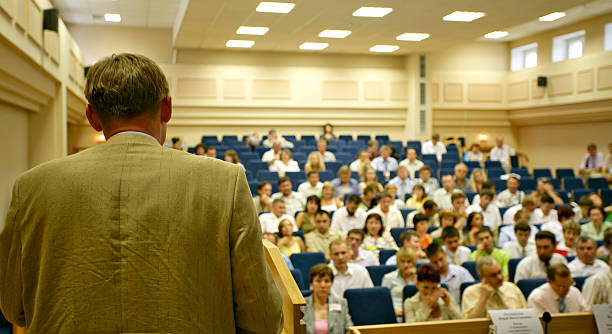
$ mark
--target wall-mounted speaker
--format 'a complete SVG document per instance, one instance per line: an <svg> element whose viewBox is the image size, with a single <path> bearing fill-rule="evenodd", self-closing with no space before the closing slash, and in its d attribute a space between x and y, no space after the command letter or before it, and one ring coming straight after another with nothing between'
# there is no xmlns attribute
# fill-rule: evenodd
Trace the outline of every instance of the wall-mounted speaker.
<svg viewBox="0 0 612 334"><path fill-rule="evenodd" d="M56 8L52 8L48 9L43 10L43 29L58 32L59 14L59 10Z"/></svg>
<svg viewBox="0 0 612 334"><path fill-rule="evenodd" d="M538 88L539 87L546 87L547 85L547 77L543 76L538 76L537 81Z"/></svg>

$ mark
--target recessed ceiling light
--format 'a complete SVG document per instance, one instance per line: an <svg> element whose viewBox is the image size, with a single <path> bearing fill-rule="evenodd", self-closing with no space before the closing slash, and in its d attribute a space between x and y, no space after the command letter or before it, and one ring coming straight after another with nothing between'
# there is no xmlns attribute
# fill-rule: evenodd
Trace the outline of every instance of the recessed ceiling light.
<svg viewBox="0 0 612 334"><path fill-rule="evenodd" d="M353 16L366 17L383 17L392 11L392 8L378 7L361 7L352 14Z"/></svg>
<svg viewBox="0 0 612 334"><path fill-rule="evenodd" d="M508 35L509 33L505 31L494 31L484 35L485 38L492 39L496 39L504 37Z"/></svg>
<svg viewBox="0 0 612 334"><path fill-rule="evenodd" d="M295 7L295 3L275 2L262 2L257 6L256 10L257 12L278 13L288 13Z"/></svg>
<svg viewBox="0 0 612 334"><path fill-rule="evenodd" d="M246 40L228 40L226 43L226 47L248 48L252 47L255 43L254 41Z"/></svg>
<svg viewBox="0 0 612 334"><path fill-rule="evenodd" d="M486 14L482 12L474 12L460 11L456 11L443 17L443 20L448 21L470 22L485 16Z"/></svg>
<svg viewBox="0 0 612 334"><path fill-rule="evenodd" d="M269 27L257 27L245 26L241 26L237 29L236 33L238 34L249 35L264 35L269 31Z"/></svg>
<svg viewBox="0 0 612 334"><path fill-rule="evenodd" d="M545 21L549 22L550 21L554 21L561 18L566 16L566 13L564 12L554 12L541 17L540 16L538 20L541 21Z"/></svg>
<svg viewBox="0 0 612 334"><path fill-rule="evenodd" d="M310 42L306 42L302 44L301 44L299 48L303 50L322 50L328 47L328 43L322 43Z"/></svg>
<svg viewBox="0 0 612 334"><path fill-rule="evenodd" d="M430 37L430 35L426 33L405 33L396 37L397 40L408 41L420 41Z"/></svg>
<svg viewBox="0 0 612 334"><path fill-rule="evenodd" d="M333 30L327 29L320 32L318 36L324 38L344 38L351 34L351 30Z"/></svg>
<svg viewBox="0 0 612 334"><path fill-rule="evenodd" d="M112 13L105 13L104 16L105 21L108 22L121 22L121 16L120 14Z"/></svg>
<svg viewBox="0 0 612 334"><path fill-rule="evenodd" d="M395 45L376 45L368 49L372 52L393 52L399 49L399 46Z"/></svg>

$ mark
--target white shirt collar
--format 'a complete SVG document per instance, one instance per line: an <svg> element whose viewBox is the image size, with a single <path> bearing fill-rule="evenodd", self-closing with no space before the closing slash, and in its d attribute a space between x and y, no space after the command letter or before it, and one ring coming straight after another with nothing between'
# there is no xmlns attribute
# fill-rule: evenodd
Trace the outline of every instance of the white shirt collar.
<svg viewBox="0 0 612 334"><path fill-rule="evenodd" d="M137 131L123 131L118 133L127 133L138 134L146 136L158 142L158 139L155 138L149 134L143 132Z"/></svg>

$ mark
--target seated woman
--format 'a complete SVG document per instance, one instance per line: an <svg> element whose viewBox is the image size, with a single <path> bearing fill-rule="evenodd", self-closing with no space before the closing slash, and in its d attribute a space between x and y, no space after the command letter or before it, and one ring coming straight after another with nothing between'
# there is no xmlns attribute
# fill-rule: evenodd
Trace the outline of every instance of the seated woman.
<svg viewBox="0 0 612 334"><path fill-rule="evenodd" d="M287 149L283 149L280 154L280 159L275 161L273 164L269 166L269 171L274 172L274 171L278 172L279 177L284 177L286 172L299 172L300 168L298 164L292 157L291 151Z"/></svg>
<svg viewBox="0 0 612 334"><path fill-rule="evenodd" d="M289 257L293 254L302 252L306 251L305 244L299 236L293 236L293 223L287 219L283 219L279 224L278 228L280 237L277 244L281 253Z"/></svg>
<svg viewBox="0 0 612 334"><path fill-rule="evenodd" d="M402 247L396 254L397 265L398 269L384 275L381 286L389 288L393 299L393 304L396 316L401 317L403 313L402 300L403 302L403 290L405 285L410 284L416 284L416 269L417 257L415 252L412 248L406 247Z"/></svg>
<svg viewBox="0 0 612 334"><path fill-rule="evenodd" d="M362 244L361 248L368 250L374 253L376 257L378 257L381 249L396 249L398 248L390 233L384 233L385 229L382 218L378 213L371 213L366 217L366 221L363 230L366 235Z"/></svg>
<svg viewBox="0 0 612 334"><path fill-rule="evenodd" d="M467 219L466 226L463 233L464 245L478 245L477 233L479 229L483 226L483 217L482 213L478 212L473 212L469 214Z"/></svg>
<svg viewBox="0 0 612 334"><path fill-rule="evenodd" d="M345 334L349 327L353 325L348 310L348 304L345 299L336 297L330 294L331 287L334 279L334 275L332 269L326 264L321 263L313 266L310 271L310 283L312 291L312 295L305 298L306 304L300 308L304 314L303 319L306 325L306 334Z"/></svg>
<svg viewBox="0 0 612 334"><path fill-rule="evenodd" d="M482 152L480 150L480 145L476 143L475 143L470 147L470 151L467 152L465 156L465 161L475 161L479 162L481 166L483 165L484 161L484 156Z"/></svg>
<svg viewBox="0 0 612 334"><path fill-rule="evenodd" d="M331 140L337 140L337 138L335 134L333 132L333 127L330 123L326 123L323 127L324 132L320 137L320 139L323 139L329 142Z"/></svg>
<svg viewBox="0 0 612 334"><path fill-rule="evenodd" d="M424 264L417 270L417 282L416 284L418 292L412 297L404 301L404 319L405 323L432 321L449 320L463 319L463 315L459 311L458 304L446 289L439 287L440 281L440 274L436 265L432 264Z"/></svg>
<svg viewBox="0 0 612 334"><path fill-rule="evenodd" d="M306 174L313 170L323 171L327 169L324 162L321 158L320 152L316 151L318 152L311 152L308 156L307 162L306 163L304 167Z"/></svg>
<svg viewBox="0 0 612 334"><path fill-rule="evenodd" d="M330 213L338 209L343 207L343 200L339 197L334 197L335 193L335 187L331 182L327 181L323 183L322 191L321 204L321 209Z"/></svg>
<svg viewBox="0 0 612 334"><path fill-rule="evenodd" d="M227 151L226 151L224 155L224 160L227 162L231 163L236 164L244 168L244 167L240 162L239 158L236 151L231 149Z"/></svg>
<svg viewBox="0 0 612 334"><path fill-rule="evenodd" d="M472 186L472 191L480 193L479 192L482 190L484 182L487 181L486 176L483 171L479 168L475 168L472 172L470 178L470 179Z"/></svg>
<svg viewBox="0 0 612 334"><path fill-rule="evenodd" d="M422 184L417 184L413 186L412 192L410 197L406 202L406 208L411 209L422 210L423 204L427 199L425 191L425 189Z"/></svg>
<svg viewBox="0 0 612 334"><path fill-rule="evenodd" d="M362 192L365 190L366 186L370 184L371 183L375 183L376 184L378 189L377 188L378 193L383 191L383 187L378 181L376 170L372 167L365 167L364 172L362 176L362 181L359 185L360 189Z"/></svg>
<svg viewBox="0 0 612 334"><path fill-rule="evenodd" d="M397 198L398 187L396 185L392 184L388 184L384 186L384 191L389 192L394 199L394 203L389 207L392 209L399 209L397 210L406 209L405 204L403 200Z"/></svg>
<svg viewBox="0 0 612 334"><path fill-rule="evenodd" d="M315 217L315 213L320 210L321 206L321 201L319 197L315 195L310 195L306 201L305 210L299 213L296 218L296 223L299 229L304 232L304 234L311 232L315 229L314 222Z"/></svg>
<svg viewBox="0 0 612 334"><path fill-rule="evenodd" d="M602 206L596 207L594 206L589 209L588 212L591 222L581 225L581 236L586 236L591 238L597 241L603 241L604 237L604 232L607 228L612 227L612 222L604 221L606 217L605 211Z"/></svg>
<svg viewBox="0 0 612 334"><path fill-rule="evenodd" d="M457 220L457 216L455 213L448 211L442 210L438 213L438 217L440 228L434 231L430 234L433 239L437 239L441 238L442 234L442 230L443 231L445 227L454 226ZM463 238L460 238L459 242L461 242Z"/></svg>

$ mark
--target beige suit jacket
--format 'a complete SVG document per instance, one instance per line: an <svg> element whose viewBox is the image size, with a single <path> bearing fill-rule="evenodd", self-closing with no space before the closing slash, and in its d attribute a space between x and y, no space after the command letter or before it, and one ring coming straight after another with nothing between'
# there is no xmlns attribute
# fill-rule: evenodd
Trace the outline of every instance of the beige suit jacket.
<svg viewBox="0 0 612 334"><path fill-rule="evenodd" d="M108 142L77 154L45 163L25 173L16 181L5 227L0 236L0 303L7 320L28 328L27 333L278 333L282 326L281 297L265 261L260 226L243 169L239 166L162 147L150 137L136 133L120 133L110 138Z"/></svg>

